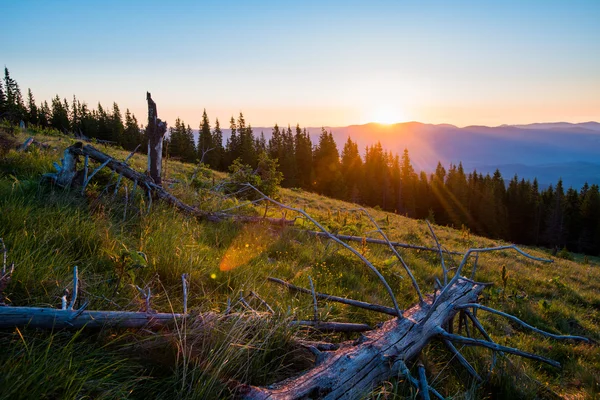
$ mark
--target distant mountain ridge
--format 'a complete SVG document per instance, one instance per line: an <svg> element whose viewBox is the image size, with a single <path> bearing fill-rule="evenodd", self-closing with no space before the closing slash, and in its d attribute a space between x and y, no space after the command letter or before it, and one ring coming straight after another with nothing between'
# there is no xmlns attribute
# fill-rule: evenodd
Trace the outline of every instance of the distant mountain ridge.
<svg viewBox="0 0 600 400"><path fill-rule="evenodd" d="M439 160L446 169L450 163L457 164L461 161L466 171L470 172L474 169L484 173L493 171L498 168L505 179L511 179L516 173L521 178L532 179L537 177L540 185L555 184L561 177L566 187L580 188L584 182L600 184L600 123L592 121L581 123L537 123L525 125L477 126L458 127L450 124L428 124L413 121L388 125L372 123L342 127L323 127L332 132L341 153L348 136L352 138L363 152L366 147L379 141L386 150L401 154L407 147L415 169L432 173ZM262 131L268 141L271 135L272 127L253 127L254 134L259 136ZM309 127L308 131L314 144L318 143L321 127ZM223 129L224 139L230 136L230 129Z"/></svg>

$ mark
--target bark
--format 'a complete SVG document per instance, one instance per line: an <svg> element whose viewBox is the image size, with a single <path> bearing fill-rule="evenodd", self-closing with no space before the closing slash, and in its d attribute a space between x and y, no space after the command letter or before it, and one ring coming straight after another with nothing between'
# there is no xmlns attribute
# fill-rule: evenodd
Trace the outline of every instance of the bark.
<svg viewBox="0 0 600 400"><path fill-rule="evenodd" d="M19 327L25 327L45 329L71 329L111 327L126 328L136 328L149 327L158 328L172 323L181 318L184 314L110 311L93 311L31 307L15 307L5 306L0 308L0 329Z"/></svg>
<svg viewBox="0 0 600 400"><path fill-rule="evenodd" d="M148 122L146 130L148 140L149 152L148 150L149 170L150 175L156 185L161 185L162 154L163 142L163 138L166 131L166 125L158 117L156 103L151 99L151 94L147 91L148 113Z"/></svg>
<svg viewBox="0 0 600 400"><path fill-rule="evenodd" d="M337 351L325 353L324 361L302 375L265 388L246 386L240 388L240 395L246 399L304 399L313 398L336 399L342 398L353 399L363 396L383 381L402 374L403 367L406 362L413 360L430 341L440 334L440 328L458 312L453 306L475 302L485 286L460 279L449 289L446 301L438 304L427 320L430 303L415 306L405 312L403 319L394 318L384 323L381 328L364 334L363 340L357 342L344 342Z"/></svg>

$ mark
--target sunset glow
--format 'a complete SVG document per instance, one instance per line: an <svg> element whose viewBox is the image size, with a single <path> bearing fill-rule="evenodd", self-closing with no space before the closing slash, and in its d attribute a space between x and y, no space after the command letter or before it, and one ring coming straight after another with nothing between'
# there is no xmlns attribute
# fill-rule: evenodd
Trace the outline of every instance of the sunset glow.
<svg viewBox="0 0 600 400"><path fill-rule="evenodd" d="M372 112L368 113L366 119L362 122L366 123L373 122L378 123L384 125L390 125L395 123L404 122L406 119L401 110L397 108L389 106L384 106L374 109Z"/></svg>

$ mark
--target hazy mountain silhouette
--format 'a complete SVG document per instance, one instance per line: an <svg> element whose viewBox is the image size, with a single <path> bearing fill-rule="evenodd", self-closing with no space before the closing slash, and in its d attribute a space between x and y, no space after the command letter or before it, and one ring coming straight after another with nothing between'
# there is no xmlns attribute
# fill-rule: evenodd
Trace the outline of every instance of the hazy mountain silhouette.
<svg viewBox="0 0 600 400"><path fill-rule="evenodd" d="M516 174L527 179L537 177L540 185L555 184L561 176L565 185L579 188L584 182L600 184L600 122L590 122L575 124L561 122L557 123L540 123L525 125L505 125L496 127L478 126L469 126L461 128L448 124L428 124L416 122L408 122L389 125L373 123L340 127L324 127L331 130L341 152L344 144L349 136L356 142L363 153L366 147L380 141L384 149L400 154L407 148L416 170L433 171L440 160L446 169L450 163L462 163L466 171L492 172L497 168L501 171L505 179L510 179ZM272 127L253 127L253 131L256 136L263 132L268 141ZM317 143L321 128L308 128L313 144ZM223 129L224 137L228 137L231 132L227 129Z"/></svg>

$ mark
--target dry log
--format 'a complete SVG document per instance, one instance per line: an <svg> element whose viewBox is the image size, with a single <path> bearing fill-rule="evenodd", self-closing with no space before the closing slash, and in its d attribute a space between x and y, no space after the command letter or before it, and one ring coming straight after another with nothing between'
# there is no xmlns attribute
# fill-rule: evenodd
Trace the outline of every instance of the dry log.
<svg viewBox="0 0 600 400"><path fill-rule="evenodd" d="M69 187L77 174L76 165L78 160L78 156L88 157L98 162L103 166L132 181L137 185L147 188L159 198L184 212L197 218L215 222L231 219L237 221L247 223L267 223L280 226L293 225L295 220L282 219L276 218L267 218L252 216L234 215L223 213L211 213L199 210L183 202L163 188L163 187L154 183L152 178L131 168L126 161L123 162L115 159L90 145L83 145L79 142L65 149L62 166L55 165L59 173L46 175L54 179L57 184L64 187ZM90 181L91 175L86 181Z"/></svg>
<svg viewBox="0 0 600 400"><path fill-rule="evenodd" d="M364 334L365 339L358 344L346 341L337 351L326 353L322 362L304 374L292 379L264 388L246 386L240 387L240 394L247 399L295 399L318 398L332 399L343 398L351 399L363 396L380 382L402 374L402 365L415 358L429 341L440 334L439 327L445 324L458 311L452 306L474 302L485 286L459 279L449 290L447 300L439 304L429 318L425 320L430 304L417 305L406 311L402 319L395 318L385 322L381 328Z"/></svg>
<svg viewBox="0 0 600 400"><path fill-rule="evenodd" d="M25 327L47 329L71 329L111 327L124 328L137 328L148 327L157 328L168 325L183 317L183 314L165 313L156 313L113 311L91 311L66 309L66 310L36 307L7 307L0 307L0 329L19 327Z"/></svg>

